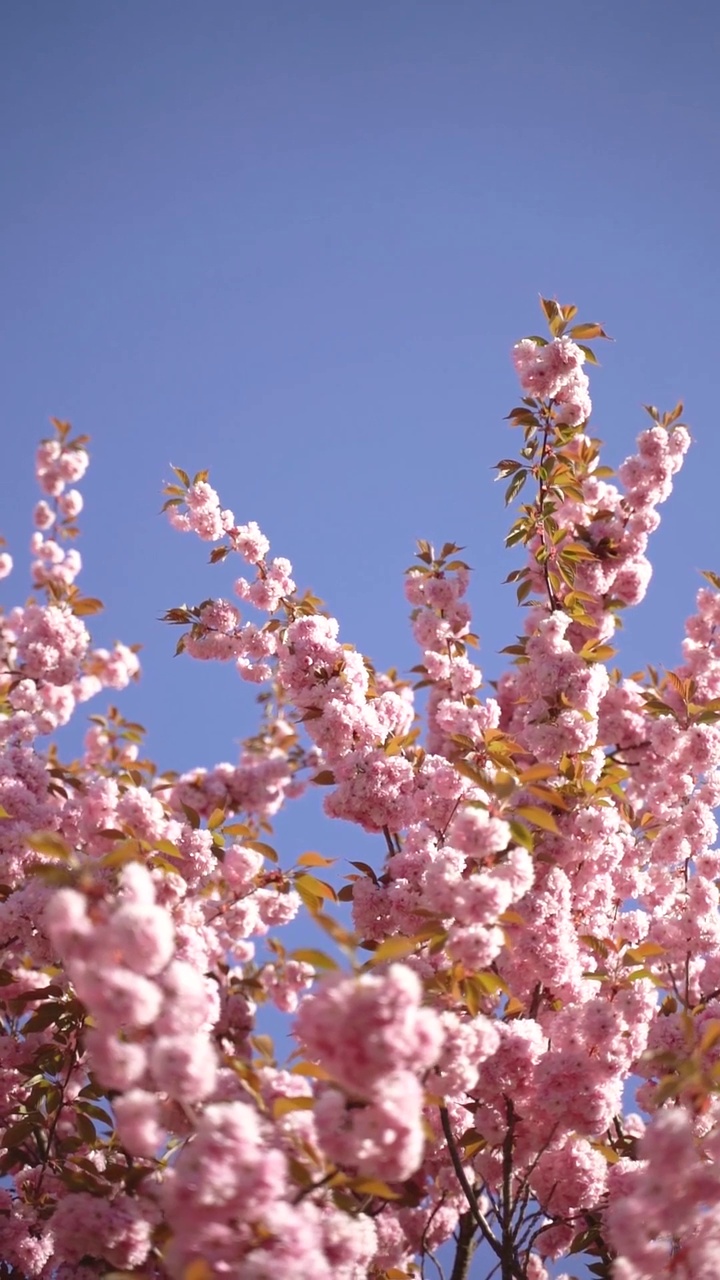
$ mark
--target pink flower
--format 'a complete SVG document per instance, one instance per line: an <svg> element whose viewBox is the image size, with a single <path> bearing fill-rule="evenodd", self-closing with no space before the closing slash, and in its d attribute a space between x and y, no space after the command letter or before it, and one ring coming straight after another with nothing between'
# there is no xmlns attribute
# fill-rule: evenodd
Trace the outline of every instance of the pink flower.
<svg viewBox="0 0 720 1280"><path fill-rule="evenodd" d="M114 1102L118 1133L121 1142L130 1153L137 1156L152 1157L162 1146L166 1135L159 1119L159 1108L157 1095L141 1089L131 1089Z"/></svg>
<svg viewBox="0 0 720 1280"><path fill-rule="evenodd" d="M386 1077L376 1099L362 1106L348 1108L344 1096L334 1089L327 1090L318 1101L315 1114L320 1140L328 1156L340 1165L353 1169L363 1176L391 1181L401 1181L411 1176L421 1164L424 1146L424 1135L422 1125L422 1090L414 1075L408 1072L399 1072Z"/></svg>
<svg viewBox="0 0 720 1280"><path fill-rule="evenodd" d="M215 1085L217 1065L216 1053L207 1038L199 1034L191 1036L161 1036L153 1044L150 1055L150 1065L157 1086L173 1098L183 1102L193 1103L198 1102L212 1094Z"/></svg>
<svg viewBox="0 0 720 1280"><path fill-rule="evenodd" d="M442 1025L434 1011L421 1007L422 989L416 974L406 966L394 964L382 975L363 975L357 979L335 976L325 979L315 994L302 1002L296 1022L295 1033L314 1057L351 1093L367 1098L383 1088L383 1080L390 1072L406 1070L421 1072L436 1062L442 1043Z"/></svg>
<svg viewBox="0 0 720 1280"><path fill-rule="evenodd" d="M269 550L270 545L268 540L262 533L256 523L253 521L245 525L236 527L230 531L232 545L249 564L257 564L264 560Z"/></svg>
<svg viewBox="0 0 720 1280"><path fill-rule="evenodd" d="M105 935L105 944L108 950L118 961L136 972L150 977L160 972L168 963L173 953L174 945L174 930L171 917L163 908L149 904L145 905L129 904L119 908L113 915Z"/></svg>

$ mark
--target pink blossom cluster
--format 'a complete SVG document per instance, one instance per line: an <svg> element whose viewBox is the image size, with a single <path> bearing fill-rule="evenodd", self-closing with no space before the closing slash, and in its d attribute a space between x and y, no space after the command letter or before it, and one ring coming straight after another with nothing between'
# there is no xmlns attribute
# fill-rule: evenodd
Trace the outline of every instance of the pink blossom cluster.
<svg viewBox="0 0 720 1280"><path fill-rule="evenodd" d="M233 527L234 521L233 513L229 510L221 510L217 493L205 480L199 480L189 486L184 496L184 512L176 506L168 507L168 514L173 527L182 532L192 531L205 541L218 542Z"/></svg>
<svg viewBox="0 0 720 1280"><path fill-rule="evenodd" d="M554 593L560 605L573 593L581 593L585 608L581 625L573 620L568 633L577 650L592 637L604 641L614 636L617 609L637 605L644 599L653 570L646 554L649 538L661 521L656 508L667 499L672 489L672 478L680 469L691 440L685 425L675 422L668 428L658 425L639 433L637 454L627 458L617 472L625 487L624 492L608 480L597 475L598 457L592 440L579 431L564 451L549 446L550 457L576 468L576 485L582 493L582 502L574 489L558 502L554 518L564 536L546 544L538 531L529 544L535 552L545 544L550 572L555 574ZM529 567L529 580L539 595L546 595L544 569L537 562ZM571 558L571 575L563 578L558 571L564 554ZM526 624L526 630L533 626L531 618Z"/></svg>
<svg viewBox="0 0 720 1280"><path fill-rule="evenodd" d="M211 987L188 961L176 958L175 931L172 912L157 902L150 872L138 863L130 863L120 877L118 898L111 905L95 902L92 906L78 889L60 889L51 899L46 910L47 931L55 953L62 956L74 989L96 1023L89 1041L89 1065L106 1088L125 1090L132 1086L185 1103L197 1103L214 1092L218 1059L208 1035L214 1001ZM136 1150L135 1154L152 1155L158 1145L157 1141L148 1149Z"/></svg>
<svg viewBox="0 0 720 1280"><path fill-rule="evenodd" d="M163 1183L162 1206L174 1237L164 1260L170 1276L186 1276L193 1262L204 1262L213 1276L246 1276L254 1280L274 1280L278 1276L301 1280L310 1275L321 1280L351 1280L368 1273L376 1247L376 1233L370 1218L343 1214L328 1204L308 1200L292 1203L288 1159L274 1140L273 1126L246 1100L213 1103L205 1109L191 1142L185 1145Z"/></svg>
<svg viewBox="0 0 720 1280"><path fill-rule="evenodd" d="M442 1024L434 1010L421 1007L422 987L417 975L408 967L396 964L381 975L363 975L360 979L330 978L301 1004L295 1031L308 1053L329 1073L335 1083L320 1095L314 1112L319 1136L328 1155L340 1165L368 1176L394 1181L410 1177L421 1163L424 1142L422 1078L438 1060L443 1042Z"/></svg>
<svg viewBox="0 0 720 1280"><path fill-rule="evenodd" d="M524 339L513 348L513 358L523 392L528 396L541 401L550 401L555 411L557 421L573 427L579 426L589 418L592 408L589 393L589 381L582 368L586 357L582 349L568 337L560 337L542 345L533 339Z"/></svg>
<svg viewBox="0 0 720 1280"><path fill-rule="evenodd" d="M720 1137L716 1113L712 1121L694 1121L684 1108L666 1108L656 1115L639 1140L636 1160L623 1159L610 1170L609 1179L612 1193L607 1214L608 1239L619 1256L614 1268L619 1280L643 1280L647 1277L680 1280L712 1280L720 1258L720 1179L718 1175L718 1144Z"/></svg>
<svg viewBox="0 0 720 1280"><path fill-rule="evenodd" d="M64 507L60 508L64 515L77 514L81 508L83 502L75 490L66 490L66 485L76 483L85 475L89 462L89 456L81 438L75 441L67 442L65 431L58 431L59 438L44 439L36 452L36 474L41 491L49 497L57 500L64 499ZM67 424L55 423L56 427L61 428Z"/></svg>

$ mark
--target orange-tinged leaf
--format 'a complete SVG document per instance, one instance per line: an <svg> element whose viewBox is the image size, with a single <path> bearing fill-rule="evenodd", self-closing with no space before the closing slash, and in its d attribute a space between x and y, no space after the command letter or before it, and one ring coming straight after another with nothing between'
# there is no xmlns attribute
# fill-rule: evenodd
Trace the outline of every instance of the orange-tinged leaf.
<svg viewBox="0 0 720 1280"><path fill-rule="evenodd" d="M402 1198L400 1193L394 1190L386 1183L378 1179L369 1179L360 1178L356 1179L352 1179L349 1184L354 1191L361 1194L373 1196L388 1200L397 1200Z"/></svg>
<svg viewBox="0 0 720 1280"><path fill-rule="evenodd" d="M323 1067L318 1064L306 1061L301 1061L294 1064L290 1069L291 1073L305 1077L323 1080L327 1080L332 1078L329 1072Z"/></svg>
<svg viewBox="0 0 720 1280"><path fill-rule="evenodd" d="M580 656L589 661L604 661L614 656L618 652L612 646L595 642L588 642L580 649Z"/></svg>
<svg viewBox="0 0 720 1280"><path fill-rule="evenodd" d="M577 344L585 355L588 362L593 365L597 365L599 362L592 348L580 342ZM597 475L597 472L593 472L593 475Z"/></svg>
<svg viewBox="0 0 720 1280"><path fill-rule="evenodd" d="M273 1117L277 1119L292 1112L304 1110L312 1110L314 1105L314 1098L310 1096L294 1097L279 1097L274 1100L272 1106Z"/></svg>
<svg viewBox="0 0 720 1280"><path fill-rule="evenodd" d="M129 862L141 859L143 855L143 850L141 842L133 837L120 842L109 852L100 859L99 866L115 868L122 866Z"/></svg>
<svg viewBox="0 0 720 1280"><path fill-rule="evenodd" d="M645 941L630 949L626 954L634 961L643 961L648 958L661 956L665 954L666 948L658 943L650 941Z"/></svg>
<svg viewBox="0 0 720 1280"><path fill-rule="evenodd" d="M516 810L517 814L525 820L530 822L544 830L553 834L560 834L555 819L552 814L546 810L532 806L523 806Z"/></svg>
<svg viewBox="0 0 720 1280"><path fill-rule="evenodd" d="M519 782L522 784L544 780L555 776L557 772L555 766L551 765L538 763L521 772L518 777Z"/></svg>
<svg viewBox="0 0 720 1280"><path fill-rule="evenodd" d="M504 1012L507 1017L517 1017L522 1015L525 1008L523 1004L518 998L511 996L507 1001Z"/></svg>
<svg viewBox="0 0 720 1280"><path fill-rule="evenodd" d="M720 1020L714 1019L705 1026L699 1048L700 1052L704 1053L709 1051L720 1039Z"/></svg>
<svg viewBox="0 0 720 1280"><path fill-rule="evenodd" d="M486 775L466 761L459 761L454 764L455 770L461 775L482 788L486 788L488 781L487 775Z"/></svg>
<svg viewBox="0 0 720 1280"><path fill-rule="evenodd" d="M25 838L26 845L34 851L66 862L72 855L72 850L68 843L55 832L51 831L39 831Z"/></svg>
<svg viewBox="0 0 720 1280"><path fill-rule="evenodd" d="M5 806L0 805L0 819L7 819L11 818L11 816L4 807Z"/></svg>
<svg viewBox="0 0 720 1280"><path fill-rule="evenodd" d="M608 336L598 323L581 323L572 327L569 332L571 338L589 340L597 338L608 338Z"/></svg>
<svg viewBox="0 0 720 1280"><path fill-rule="evenodd" d="M309 964L316 968L333 970L339 967L336 961L321 950L313 948L301 948L291 952L291 959Z"/></svg>
<svg viewBox="0 0 720 1280"><path fill-rule="evenodd" d="M532 785L528 787L529 792L535 797L545 801L554 807L563 810L568 810L568 804L561 792L552 788L536 785Z"/></svg>
<svg viewBox="0 0 720 1280"><path fill-rule="evenodd" d="M207 826L209 830L214 830L222 825L225 815L225 810L221 808L216 808L211 813L207 822Z"/></svg>
<svg viewBox="0 0 720 1280"><path fill-rule="evenodd" d="M655 977L650 971L643 967L633 971L627 975L627 981L639 981L647 979L653 982L655 986L659 985L660 980L655 978Z"/></svg>
<svg viewBox="0 0 720 1280"><path fill-rule="evenodd" d="M487 1145L487 1141L483 1138L479 1136L473 1139L463 1140L462 1144L465 1157L471 1159L485 1149Z"/></svg>
<svg viewBox="0 0 720 1280"><path fill-rule="evenodd" d="M510 819L510 823L511 833L515 842L526 848L532 852L534 847L534 837L530 829L514 819Z"/></svg>
<svg viewBox="0 0 720 1280"><path fill-rule="evenodd" d="M585 544L576 542L565 542L560 549L560 554L568 555L572 558L594 560L598 557Z"/></svg>
<svg viewBox="0 0 720 1280"><path fill-rule="evenodd" d="M494 728L484 730L483 737L486 745L501 746L507 751L514 754L526 754L526 749L502 731Z"/></svg>
<svg viewBox="0 0 720 1280"><path fill-rule="evenodd" d="M353 860L350 865L352 865L362 872L365 877L371 879L376 885L378 882L376 874L370 865L362 861L357 861Z"/></svg>
<svg viewBox="0 0 720 1280"><path fill-rule="evenodd" d="M500 992L508 994L508 989L503 979L491 971L482 971L473 975L472 981L482 988L483 993L487 995L494 995Z"/></svg>
<svg viewBox="0 0 720 1280"><path fill-rule="evenodd" d="M94 615L104 610L103 602L100 599L87 597L75 600L72 604L72 611L77 616L87 616Z"/></svg>
<svg viewBox="0 0 720 1280"><path fill-rule="evenodd" d="M508 924L522 926L525 924L525 918L517 911L513 909L506 909L498 918L499 924Z"/></svg>
<svg viewBox="0 0 720 1280"><path fill-rule="evenodd" d="M259 1033L251 1036L251 1043L256 1050L260 1053L263 1058L270 1059L274 1059L274 1044L270 1035Z"/></svg>
<svg viewBox="0 0 720 1280"><path fill-rule="evenodd" d="M415 952L417 948L439 933L437 926L433 926L412 937L398 936L386 939L375 949L366 964L372 966L392 960L398 960Z"/></svg>
<svg viewBox="0 0 720 1280"><path fill-rule="evenodd" d="M104 1273L103 1280L148 1280L147 1273L133 1270L132 1272L128 1271L113 1271Z"/></svg>
<svg viewBox="0 0 720 1280"><path fill-rule="evenodd" d="M247 840L247 846L254 851L260 853L269 860L274 863L278 863L278 855L274 848L265 842L254 840Z"/></svg>
<svg viewBox="0 0 720 1280"><path fill-rule="evenodd" d="M608 1164L614 1164L618 1162L620 1158L619 1154L611 1147L600 1142L592 1142L591 1147L604 1157Z"/></svg>
<svg viewBox="0 0 720 1280"><path fill-rule="evenodd" d="M163 838L155 840L152 844L152 848L167 855L167 856L177 858L183 857L182 851L172 842Z"/></svg>
<svg viewBox="0 0 720 1280"><path fill-rule="evenodd" d="M314 851L307 851L300 855L297 860L298 865L304 866L327 867L333 865L336 860L332 858L328 858Z"/></svg>
<svg viewBox="0 0 720 1280"><path fill-rule="evenodd" d="M182 1280L213 1280L214 1271L210 1264L201 1259L196 1259L190 1263L184 1268Z"/></svg>
<svg viewBox="0 0 720 1280"><path fill-rule="evenodd" d="M200 817L197 811L193 807L181 802L182 809L188 821L193 829L198 829L200 825Z"/></svg>
<svg viewBox="0 0 720 1280"><path fill-rule="evenodd" d="M357 939L355 935L332 917L322 912L317 912L314 917L314 923L319 925L340 946L349 949L354 948L357 944Z"/></svg>
<svg viewBox="0 0 720 1280"><path fill-rule="evenodd" d="M307 893L326 900L337 901L337 895L335 890L332 886L312 875L306 873L296 874L294 881L296 889L301 893Z"/></svg>

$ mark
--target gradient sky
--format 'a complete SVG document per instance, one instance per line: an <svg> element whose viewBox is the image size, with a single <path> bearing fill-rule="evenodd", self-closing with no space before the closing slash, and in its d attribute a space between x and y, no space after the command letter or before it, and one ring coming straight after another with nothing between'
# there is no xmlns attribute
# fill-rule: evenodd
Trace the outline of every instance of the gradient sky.
<svg viewBox="0 0 720 1280"><path fill-rule="evenodd" d="M293 559L298 584L312 586L341 620L342 634L384 666L416 662L400 582L418 536L457 540L476 571L472 597L487 675L499 674L498 650L520 630L502 542L509 520L490 468L517 443L501 419L518 397L508 352L516 338L539 329L538 293L578 303L582 319L600 319L617 341L600 352L603 367L593 375L594 427L616 464L630 451L648 401L668 409L682 396L696 443L654 540L655 574L646 603L627 618L622 654L626 668L674 662L702 568L720 569L717 529L717 354L720 10L714 0L543 5L482 0L262 0L102 0L5 4L0 17L0 119L3 183L1 262L4 369L0 394L4 465L0 521L19 569L0 592L4 604L25 595L34 444L54 414L92 436L92 468L84 482L83 587L108 605L95 630L99 641L143 642L144 681L121 705L149 726L152 754L167 768L234 759L237 740L254 727L253 693L228 670L172 657L176 634L156 620L171 605L229 592L233 566L207 567L207 546L172 532L158 513L170 463L206 468L239 520L257 519L276 553ZM356 857L362 838L340 826L317 823L315 802L279 825L285 860L312 841L326 852Z"/></svg>

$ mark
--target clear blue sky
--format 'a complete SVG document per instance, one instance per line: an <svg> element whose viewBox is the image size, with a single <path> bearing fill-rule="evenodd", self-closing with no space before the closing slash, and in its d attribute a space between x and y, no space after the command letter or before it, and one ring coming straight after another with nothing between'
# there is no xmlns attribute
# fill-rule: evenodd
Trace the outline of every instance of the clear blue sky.
<svg viewBox="0 0 720 1280"><path fill-rule="evenodd" d="M508 351L515 338L539 329L538 292L577 302L585 319L600 319L615 337L594 380L595 432L607 440L614 464L630 450L647 400L668 408L683 396L696 444L654 541L656 572L646 604L627 620L626 666L674 661L702 567L720 568L717 528L718 165L720 141L720 11L714 1L553 4L425 0L211 0L37 0L4 6L0 15L0 118L3 182L1 260L4 369L0 394L4 470L0 522L19 566L0 598L24 595L34 442L54 414L93 436L93 466L84 483L84 587L107 601L97 637L142 642L145 679L121 704L151 727L151 747L165 768L234 759L235 741L253 727L252 691L228 670L171 658L176 634L156 620L168 606L230 591L231 567L206 567L207 547L171 532L158 512L171 461L193 470L205 466L240 520L255 519L340 619L344 634L382 665L415 663L400 582L418 536L461 541L477 571L473 593L484 667L492 678L517 628L511 588L499 586L512 564L501 548L508 519L490 469L515 443L501 419L517 397ZM305 806L302 836L333 852L355 849L356 837L335 827L324 834ZM290 862L295 830L285 823L283 852Z"/></svg>

